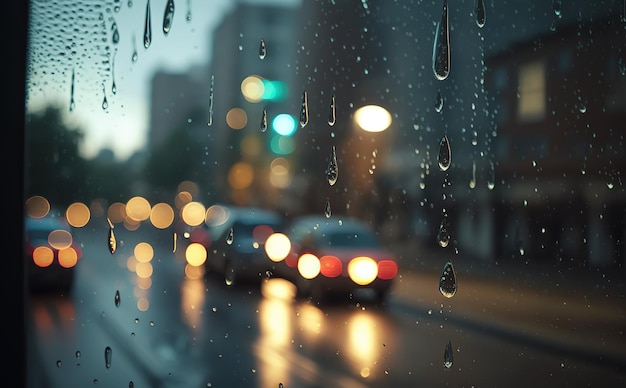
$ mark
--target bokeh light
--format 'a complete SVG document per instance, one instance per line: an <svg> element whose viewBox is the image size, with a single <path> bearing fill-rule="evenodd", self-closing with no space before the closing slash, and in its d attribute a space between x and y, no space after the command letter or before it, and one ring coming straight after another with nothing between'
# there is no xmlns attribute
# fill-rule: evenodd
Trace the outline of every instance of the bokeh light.
<svg viewBox="0 0 626 388"><path fill-rule="evenodd" d="M76 202L67 207L66 214L66 218L69 224L73 226L78 228L83 227L89 222L91 215L90 209L85 203Z"/></svg>
<svg viewBox="0 0 626 388"><path fill-rule="evenodd" d="M355 121L360 128L368 132L380 132L386 130L391 125L392 117L390 113L383 107L375 105L368 105L360 108L355 111L354 118Z"/></svg>
<svg viewBox="0 0 626 388"><path fill-rule="evenodd" d="M233 165L228 172L228 180L230 187L236 190L240 190L248 188L252 183L254 177L254 173L253 168L249 163L243 162L238 162Z"/></svg>
<svg viewBox="0 0 626 388"><path fill-rule="evenodd" d="M150 221L155 227L160 229L164 229L168 227L173 223L174 217L174 211L170 205L166 203L156 203L152 208L150 215Z"/></svg>
<svg viewBox="0 0 626 388"><path fill-rule="evenodd" d="M192 243L187 246L185 253L185 258L188 264L192 266L200 266L204 264L207 258L207 253L206 249L202 244L198 243Z"/></svg>
<svg viewBox="0 0 626 388"><path fill-rule="evenodd" d="M239 108L233 108L227 112L226 117L226 122L229 127L236 130L240 130L244 128L247 124L248 119L246 113L243 109Z"/></svg>
<svg viewBox="0 0 626 388"><path fill-rule="evenodd" d="M154 249L149 243L145 242L140 242L135 246L134 251L134 255L136 260L140 263L146 263L151 261L153 257L154 253Z"/></svg>
<svg viewBox="0 0 626 388"><path fill-rule="evenodd" d="M127 201L126 206L126 211L127 217L135 221L144 221L148 219L150 215L151 210L151 206L147 199L139 196L135 196Z"/></svg>
<svg viewBox="0 0 626 388"><path fill-rule="evenodd" d="M306 253L299 257L297 266L298 270L302 277L306 279L312 279L316 277L320 272L321 267L318 257L310 253Z"/></svg>
<svg viewBox="0 0 626 388"><path fill-rule="evenodd" d="M28 216L35 218L41 218L46 216L49 212L51 207L49 201L44 197L35 195L28 198L25 202L25 211Z"/></svg>
<svg viewBox="0 0 626 388"><path fill-rule="evenodd" d="M205 219L206 210L203 204L199 202L192 201L188 203L182 208L181 215L182 218L185 223L190 226L197 226L203 223Z"/></svg>
<svg viewBox="0 0 626 388"><path fill-rule="evenodd" d="M279 262L285 259L291 250L291 242L285 234L281 233L274 233L269 236L265 242L264 248L266 253L270 259L275 262Z"/></svg>

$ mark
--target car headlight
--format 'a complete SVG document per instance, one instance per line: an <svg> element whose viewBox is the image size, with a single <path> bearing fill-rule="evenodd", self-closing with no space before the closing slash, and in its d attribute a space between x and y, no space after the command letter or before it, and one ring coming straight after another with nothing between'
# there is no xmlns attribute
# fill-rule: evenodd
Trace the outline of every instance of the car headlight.
<svg viewBox="0 0 626 388"><path fill-rule="evenodd" d="M298 270L302 277L306 279L312 279L316 277L320 272L321 266L320 261L317 256L307 253L300 256L297 263Z"/></svg>
<svg viewBox="0 0 626 388"><path fill-rule="evenodd" d="M378 272L378 267L376 261L369 257L360 256L362 257L357 257L351 260L348 265L348 274L352 281L359 285L365 285L369 284L377 278Z"/></svg>

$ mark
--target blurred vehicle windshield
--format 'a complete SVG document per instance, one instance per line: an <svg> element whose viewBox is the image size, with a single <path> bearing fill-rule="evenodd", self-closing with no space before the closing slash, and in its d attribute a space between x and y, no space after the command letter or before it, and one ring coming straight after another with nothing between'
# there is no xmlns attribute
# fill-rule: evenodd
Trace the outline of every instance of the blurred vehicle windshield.
<svg viewBox="0 0 626 388"><path fill-rule="evenodd" d="M73 262L72 287L27 296L29 386L271 387L492 386L626 386L626 190L626 0L476 0L461 2L442 0L31 0L28 7L24 111L23 196L20 210L43 218L52 210L70 226L80 261ZM383 298L363 299L356 290L346 298L322 288L328 304L300 292L316 280L348 280L353 288L390 280ZM358 256L350 269L336 257L316 257L298 245L307 233L326 248L383 248L392 253L393 261ZM300 226L292 222L312 215L334 226L326 232L324 224ZM252 276L260 285L233 282L235 272ZM256 227L263 210L277 216ZM362 221L368 229L354 231L349 220ZM220 281L206 281L211 267ZM285 269L297 278L280 278Z"/></svg>

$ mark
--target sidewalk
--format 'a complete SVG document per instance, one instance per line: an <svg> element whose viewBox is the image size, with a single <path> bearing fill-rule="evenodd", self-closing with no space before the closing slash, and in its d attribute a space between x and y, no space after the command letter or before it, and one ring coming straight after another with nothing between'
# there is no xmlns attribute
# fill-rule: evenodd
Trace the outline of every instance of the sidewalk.
<svg viewBox="0 0 626 388"><path fill-rule="evenodd" d="M444 310L447 317L457 322L486 330L513 339L567 353L574 357L583 357L593 362L603 362L626 369L626 288L623 275L606 270L595 269L563 270L548 265L507 263L498 265L484 262L454 254L453 248L427 249L410 243L403 246L399 245L393 247L401 262L400 277L392 294L402 303L409 303L425 310L439 311ZM438 290L439 277L444 265L449 259L455 267L458 286L456 294L450 299L443 297Z"/></svg>

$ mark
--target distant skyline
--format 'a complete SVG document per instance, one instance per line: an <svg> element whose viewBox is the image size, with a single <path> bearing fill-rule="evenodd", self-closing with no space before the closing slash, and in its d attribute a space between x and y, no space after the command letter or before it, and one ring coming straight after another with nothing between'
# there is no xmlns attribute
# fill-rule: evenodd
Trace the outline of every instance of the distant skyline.
<svg viewBox="0 0 626 388"><path fill-rule="evenodd" d="M49 104L57 105L66 111L69 124L84 129L85 137L80 151L85 158L93 158L104 148L112 150L117 161L124 161L147 144L151 80L156 71L183 73L196 67L208 65L210 60L211 33L224 17L238 2L227 0L180 0L175 3L175 12L171 29L167 35L162 30L166 0L150 0L152 40L147 50L142 44L147 1L129 1L121 0L119 12L113 9L114 1L107 1L108 8L87 8L86 15L78 15L57 2L33 4L31 13L33 20L44 24L37 25L32 34L27 105L28 110L34 110ZM299 5L301 0L247 0L242 3ZM111 67L103 66L100 57L108 44L110 50L113 72L103 70ZM68 29L54 35L64 23L77 26L80 31L71 36ZM72 71L74 74L74 109L70 111ZM119 28L119 43L112 42L114 23ZM103 109L103 91L109 107ZM135 46L138 60L131 61ZM67 53L72 47L76 52L73 58ZM113 80L115 81L116 93L112 93ZM186 19L190 10L191 20Z"/></svg>

